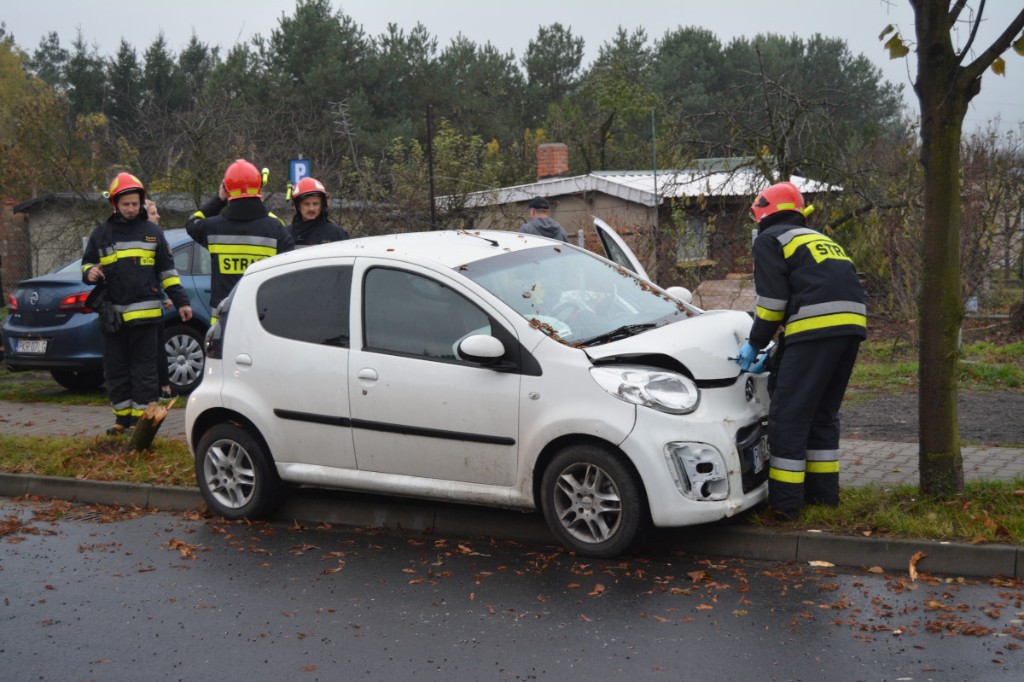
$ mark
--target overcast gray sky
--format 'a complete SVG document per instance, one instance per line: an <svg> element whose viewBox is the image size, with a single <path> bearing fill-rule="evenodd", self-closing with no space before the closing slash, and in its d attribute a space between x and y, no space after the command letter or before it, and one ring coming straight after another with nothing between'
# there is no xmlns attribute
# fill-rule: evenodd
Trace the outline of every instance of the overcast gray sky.
<svg viewBox="0 0 1024 682"><path fill-rule="evenodd" d="M889 61L878 36L887 24L893 24L910 40L913 36L913 15L907 0L622 0L358 0L335 2L331 4L355 20L371 37L383 33L390 22L408 31L419 21L438 39L441 49L460 33L479 43L490 42L504 52L513 51L519 60L540 26L560 22L586 41L585 63L595 58L601 45L612 39L619 25L629 30L644 27L651 42L678 26L699 26L714 32L724 44L735 37L769 32L807 37L816 33L845 38L852 52L869 57L891 82L904 84L905 100L915 113L918 107L911 86L912 60ZM128 3L93 0L5 0L1 19L23 49L31 52L47 32L56 31L67 48L78 30L107 57L113 55L122 36L142 53L162 29L171 48L178 50L186 44L193 32L204 42L227 48L258 33L268 37L283 15L293 14L295 0L134 0ZM999 116L1004 130L1017 127L1024 121L1024 58L1008 54L1006 77L987 73L965 124L969 131ZM975 44L986 46L1022 7L1022 0L988 0L984 25Z"/></svg>

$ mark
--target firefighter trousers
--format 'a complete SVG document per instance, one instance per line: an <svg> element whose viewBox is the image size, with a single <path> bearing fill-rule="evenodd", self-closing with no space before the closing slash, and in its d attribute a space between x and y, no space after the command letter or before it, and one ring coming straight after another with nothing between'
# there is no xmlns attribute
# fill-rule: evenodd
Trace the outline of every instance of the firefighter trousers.
<svg viewBox="0 0 1024 682"><path fill-rule="evenodd" d="M125 426L134 425L149 403L156 400L158 396L157 339L160 323L156 322L123 326L117 333L102 334L104 375L108 394L115 417L115 423Z"/></svg>
<svg viewBox="0 0 1024 682"><path fill-rule="evenodd" d="M787 342L778 370L768 421L768 438L770 451L769 490L769 505L779 514L790 516L798 514L804 502L834 505L839 504L839 452L840 430L839 410L858 352L861 339L856 336L840 336L795 343Z"/></svg>

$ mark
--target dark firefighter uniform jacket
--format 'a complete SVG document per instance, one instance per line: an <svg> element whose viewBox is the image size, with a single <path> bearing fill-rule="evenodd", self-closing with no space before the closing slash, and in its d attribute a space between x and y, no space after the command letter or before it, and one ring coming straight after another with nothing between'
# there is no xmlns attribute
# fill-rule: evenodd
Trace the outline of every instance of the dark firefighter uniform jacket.
<svg viewBox="0 0 1024 682"><path fill-rule="evenodd" d="M161 322L163 314L163 290L178 309L191 303L175 269L169 246L160 227L147 220L143 211L136 218L126 221L115 214L94 229L87 243L82 260L82 276L85 283L88 270L97 265L102 266L104 277L100 280L107 289L107 299L119 314L124 325Z"/></svg>
<svg viewBox="0 0 1024 682"><path fill-rule="evenodd" d="M293 241L280 220L269 212L259 197L237 199L229 203L215 196L190 217L186 224L187 233L198 243L207 247L211 254L212 267L210 307L213 311L230 292L250 264L259 260L294 249Z"/></svg>
<svg viewBox="0 0 1024 682"><path fill-rule="evenodd" d="M296 248L350 239L349 234L345 229L329 220L325 212L321 212L320 216L311 221L303 221L300 214L295 215L289 229Z"/></svg>
<svg viewBox="0 0 1024 682"><path fill-rule="evenodd" d="M795 212L783 212L777 222L761 229L754 243L755 317L749 340L754 347L765 348L780 325L785 325L786 344L835 336L850 335L866 338L866 310L864 292L852 261L841 247L825 235L807 227L803 217Z"/></svg>

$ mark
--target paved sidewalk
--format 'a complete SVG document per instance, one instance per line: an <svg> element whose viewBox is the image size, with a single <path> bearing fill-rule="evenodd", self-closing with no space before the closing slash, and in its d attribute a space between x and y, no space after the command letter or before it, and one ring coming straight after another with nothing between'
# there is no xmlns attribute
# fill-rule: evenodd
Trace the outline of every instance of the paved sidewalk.
<svg viewBox="0 0 1024 682"><path fill-rule="evenodd" d="M46 436L61 435L91 437L103 434L113 420L109 407L56 405L41 403L19 403L0 401L0 432L12 434ZM840 470L841 486L857 486L875 483L883 484L917 483L919 479L918 462L918 444L914 442L894 442L851 439L842 441ZM965 479L1010 480L1024 477L1024 448L1006 448L983 446L963 446L962 451ZM161 426L160 437L184 440L184 409L173 409Z"/></svg>

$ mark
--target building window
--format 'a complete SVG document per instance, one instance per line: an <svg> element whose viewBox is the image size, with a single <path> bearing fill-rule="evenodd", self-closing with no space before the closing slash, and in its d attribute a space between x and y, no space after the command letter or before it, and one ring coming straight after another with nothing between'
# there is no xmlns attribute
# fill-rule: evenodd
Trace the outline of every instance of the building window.
<svg viewBox="0 0 1024 682"><path fill-rule="evenodd" d="M690 216L685 218L685 222L677 241L676 259L682 262L704 260L709 258L707 221L703 218Z"/></svg>

